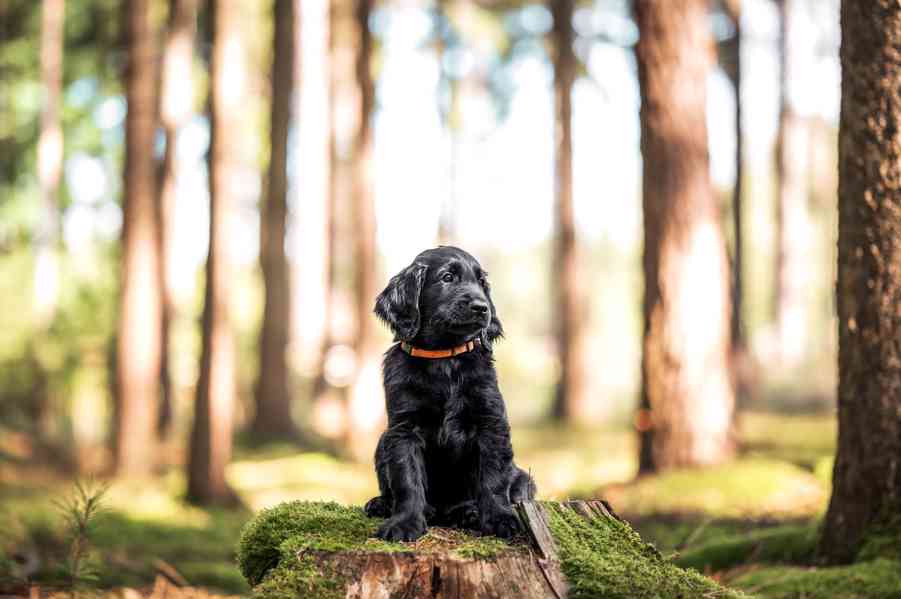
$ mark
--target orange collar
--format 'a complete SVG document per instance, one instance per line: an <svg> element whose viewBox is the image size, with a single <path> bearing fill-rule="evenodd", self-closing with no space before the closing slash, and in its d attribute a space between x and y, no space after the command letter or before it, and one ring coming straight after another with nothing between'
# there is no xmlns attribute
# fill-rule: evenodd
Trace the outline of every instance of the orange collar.
<svg viewBox="0 0 901 599"><path fill-rule="evenodd" d="M428 350L415 347L406 342L401 342L400 346L403 351L411 356L432 359L438 359L447 358L472 351L477 347L481 346L480 340L476 338L462 345L453 348L440 350Z"/></svg>

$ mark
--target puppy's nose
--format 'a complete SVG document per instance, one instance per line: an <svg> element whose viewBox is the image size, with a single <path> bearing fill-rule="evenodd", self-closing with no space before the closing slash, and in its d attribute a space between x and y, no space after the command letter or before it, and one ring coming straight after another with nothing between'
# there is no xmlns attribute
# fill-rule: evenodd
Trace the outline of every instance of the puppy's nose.
<svg viewBox="0 0 901 599"><path fill-rule="evenodd" d="M473 300L470 305L472 311L478 314L483 314L487 313L488 309L488 305L486 302L478 300Z"/></svg>

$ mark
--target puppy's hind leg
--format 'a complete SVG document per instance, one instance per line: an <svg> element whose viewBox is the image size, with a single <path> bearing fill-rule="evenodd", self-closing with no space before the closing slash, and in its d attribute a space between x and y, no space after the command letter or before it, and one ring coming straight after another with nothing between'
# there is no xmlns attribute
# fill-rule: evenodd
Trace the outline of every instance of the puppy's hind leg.
<svg viewBox="0 0 901 599"><path fill-rule="evenodd" d="M510 501L514 503L533 500L536 496L537 490L534 480L527 472L516 466L513 466L513 478L511 483L510 492Z"/></svg>

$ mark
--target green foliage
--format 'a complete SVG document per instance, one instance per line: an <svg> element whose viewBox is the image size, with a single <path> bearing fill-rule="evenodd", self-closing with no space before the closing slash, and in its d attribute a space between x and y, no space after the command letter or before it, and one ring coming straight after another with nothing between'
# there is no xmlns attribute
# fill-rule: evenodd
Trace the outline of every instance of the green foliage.
<svg viewBox="0 0 901 599"><path fill-rule="evenodd" d="M0 293L4 298L4 310L0 315L0 326L3 341L0 345L0 432L4 429L29 433L38 443L63 449L73 441L73 415L77 406L93 408L81 417L94 420L87 427L102 429L109 383L107 367L109 343L112 335L116 301L115 250L108 244L91 256L97 270L85 269L82 258L62 255L60 263L60 293L53 319L46 328L38 326L32 317L33 288L30 284L34 267L33 254L25 247L0 257ZM56 451L53 458L56 462L67 457L68 453Z"/></svg>
<svg viewBox="0 0 901 599"><path fill-rule="evenodd" d="M684 570L662 558L654 547L643 542L629 525L622 522L599 518L588 521L573 511L548 502L545 507L549 515L549 525L559 549L563 570L571 586L570 596L574 599L604 598L639 598L712 597L743 597L741 593L721 587L711 580L694 571Z"/></svg>
<svg viewBox="0 0 901 599"><path fill-rule="evenodd" d="M103 511L102 502L108 487L98 486L94 483L77 481L73 495L67 499L56 502L64 521L69 543L68 555L61 567L70 588L75 589L95 585L98 581L98 571L96 562L91 559L90 554L92 537L96 527L97 516Z"/></svg>

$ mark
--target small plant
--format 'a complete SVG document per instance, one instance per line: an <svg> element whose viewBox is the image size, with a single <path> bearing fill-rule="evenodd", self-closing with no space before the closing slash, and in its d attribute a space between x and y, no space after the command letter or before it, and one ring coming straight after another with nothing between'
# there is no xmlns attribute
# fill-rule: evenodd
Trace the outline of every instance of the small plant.
<svg viewBox="0 0 901 599"><path fill-rule="evenodd" d="M78 480L75 484L75 491L69 499L55 502L64 519L69 546L68 554L62 566L62 573L69 583L73 596L79 590L96 584L98 577L97 571L90 559L90 550L91 534L97 518L104 510L102 503L103 498L108 489L108 485L98 485L91 481L84 483Z"/></svg>

